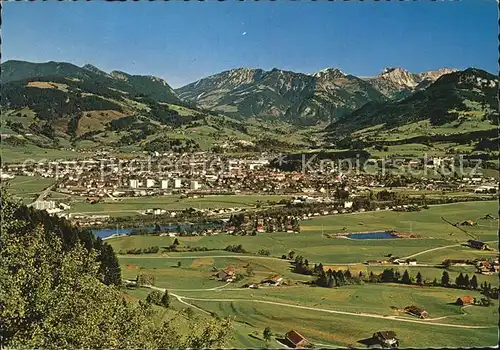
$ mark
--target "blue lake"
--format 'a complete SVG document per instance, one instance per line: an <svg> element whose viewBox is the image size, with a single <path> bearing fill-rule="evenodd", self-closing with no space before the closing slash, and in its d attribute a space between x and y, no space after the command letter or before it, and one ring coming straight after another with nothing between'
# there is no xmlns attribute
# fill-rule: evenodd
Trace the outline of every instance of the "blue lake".
<svg viewBox="0 0 500 350"><path fill-rule="evenodd" d="M133 230L144 230L154 232L156 226L142 226L144 227L124 228L126 227L116 228L111 228L95 229L91 232L97 237L101 238L105 238L115 234L122 235L126 235L130 234ZM164 232L167 231L175 231L179 227L183 230L197 230L201 229L210 228L220 227L220 224L212 223L208 223L204 224L196 224L164 225L160 225L160 231Z"/></svg>
<svg viewBox="0 0 500 350"><path fill-rule="evenodd" d="M399 238L398 236L390 232L384 231L380 232L364 233L350 233L345 236L349 238L352 239L390 239Z"/></svg>

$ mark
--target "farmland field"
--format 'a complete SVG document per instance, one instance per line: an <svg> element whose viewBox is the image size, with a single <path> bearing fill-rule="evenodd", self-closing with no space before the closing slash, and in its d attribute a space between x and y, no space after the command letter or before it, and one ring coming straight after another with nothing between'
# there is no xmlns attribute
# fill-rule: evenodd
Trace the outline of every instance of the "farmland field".
<svg viewBox="0 0 500 350"><path fill-rule="evenodd" d="M6 144L2 144L2 161L7 162L21 162L26 160L35 161L51 160L62 159L68 160L69 159L75 159L82 158L86 155L74 151L66 150L61 150L49 148L41 148L29 143L21 147L10 146Z"/></svg>
<svg viewBox="0 0 500 350"><path fill-rule="evenodd" d="M271 256L278 257L292 250L298 255L302 255L311 262L334 263L353 263L376 259L383 259L389 252L396 256L403 257L418 253L428 249L446 246L457 246L471 238L466 234L442 220L441 216L452 222L459 222L470 219L478 222L476 226L466 228L466 230L484 241L493 241L497 239L496 227L499 221L478 219L488 213L496 213L497 202L492 201L483 201L434 206L419 212L400 212L386 211L336 215L317 217L312 220L301 221L301 233L261 233L256 236L231 236L223 235L199 237L178 237L180 243L194 247L206 247L210 249L223 249L228 245L242 245L247 252L256 253L263 248L270 251ZM424 238L414 239L356 240L327 238L326 234L343 232L344 227L346 232L382 231L393 230L421 235ZM109 240L117 251L135 247L144 248L155 245L164 245L171 244L173 238L153 236L133 236ZM438 249L416 257L419 262L441 263L446 255ZM460 248L471 256L492 255L488 252L471 250L470 248ZM180 253L169 253L174 257Z"/></svg>
<svg viewBox="0 0 500 350"><path fill-rule="evenodd" d="M156 197L120 198L116 200L107 199L103 202L95 204L91 204L81 200L73 202L70 212L75 213L100 213L104 212L115 215L112 216L133 215L137 215L137 211L154 208L159 208L167 210L178 210L190 208L202 209L213 208L231 208L235 207L248 208L254 207L257 203L261 203L265 205L267 201L278 201L288 196L272 195L226 195L208 196L197 198L182 198L178 195L166 195L168 196Z"/></svg>
<svg viewBox="0 0 500 350"><path fill-rule="evenodd" d="M38 195L42 191L54 183L54 178L46 178L38 176L33 177L25 176L16 176L15 178L10 180L7 182L2 182L2 187L5 187L6 189L14 198L19 199L26 203L26 204L32 202Z"/></svg>
<svg viewBox="0 0 500 350"><path fill-rule="evenodd" d="M384 329L394 329L402 340L402 346L408 347L445 346L492 346L496 340L496 321L499 312L493 307L486 308L474 306L463 309L452 302L464 293L459 290L410 286L374 284L376 285L348 286L333 289L315 288L302 286L292 287L262 288L258 290L242 289L238 290L228 289L189 291L170 291L174 298L182 293L181 300L185 303L190 304L198 310L232 318L236 325L230 345L234 347L250 346L255 340L247 336L250 330L259 334L268 325L277 337L292 329L296 329L308 335L309 340L320 347L356 345L360 347L359 341L370 337L374 331ZM429 312L429 318L426 322L409 316L397 310L413 304L423 307ZM472 339L474 334L482 334L482 340ZM430 331L437 337L429 338L424 335ZM466 292L478 297L478 292ZM242 330L240 325L247 325Z"/></svg>
<svg viewBox="0 0 500 350"><path fill-rule="evenodd" d="M318 347L363 346L359 341L380 330L394 330L401 340L401 347L446 347L491 346L496 343L498 311L497 307L472 306L463 308L453 304L459 296L469 295L479 299L483 296L477 291L425 286L395 284L369 283L332 288L313 287L307 284L313 277L292 272L290 260L280 258L291 251L308 259L310 264L321 262L327 268L349 270L353 273L379 273L388 266L368 266L361 263L367 260L385 258L389 253L400 257L415 256L418 266L391 266L402 274L406 268L413 279L419 271L426 281L440 280L444 268L435 267L445 259L495 258L499 251L479 251L460 245L471 237L467 234L443 221L441 215L451 222L461 222L468 219L478 222L476 226L461 228L496 247L498 220L482 220L483 215L497 213L497 202L483 201L434 206L419 212L400 212L386 211L324 216L301 222L301 233L260 233L256 236L233 236L223 235L196 237L178 237L181 248L206 247L210 251L196 252L169 252L136 255L122 254L119 258L124 279L134 279L140 273L151 274L155 287L168 289L178 308L192 307L201 318L213 313L221 317L233 317L233 337L227 346L234 347L263 347L267 345L262 339L262 330L269 326L274 334L270 347L280 346L275 340L292 328L303 334ZM134 248L145 248L156 245L161 248L170 246L175 238L155 236L128 236L108 239L116 252ZM423 236L412 240L406 238L362 240L327 238L326 233L380 231L391 229ZM498 287L498 275L477 275L473 266L449 267L448 272L452 281L461 273L477 277L479 284L486 282ZM257 283L273 275L281 275L286 286L253 289L241 288L244 284ZM219 282L214 276L215 272L231 266L242 279L232 283ZM421 320L401 313L400 309L415 304L429 312L429 320ZM226 246L242 244L247 253L239 254L223 250ZM136 289L131 293L143 293L137 297L147 296L147 289ZM270 256L261 256L256 253L263 248L270 251Z"/></svg>

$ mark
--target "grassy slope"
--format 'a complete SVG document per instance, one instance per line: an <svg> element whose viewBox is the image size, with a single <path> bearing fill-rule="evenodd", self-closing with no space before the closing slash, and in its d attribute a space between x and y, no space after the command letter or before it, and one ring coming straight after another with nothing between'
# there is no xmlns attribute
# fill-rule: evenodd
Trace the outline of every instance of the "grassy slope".
<svg viewBox="0 0 500 350"><path fill-rule="evenodd" d="M369 337L376 331L388 329L394 330L400 338L402 347L427 347L491 346L495 344L497 331L494 326L499 312L494 308L472 307L465 309L465 316L459 307L451 304L458 296L464 295L462 291L451 289L393 285L364 285L362 286L348 286L334 289L314 288L304 286L281 288L264 288L257 290L243 289L239 291L231 290L189 292L172 291L183 296L198 299L215 299L228 301L209 301L184 299L189 303L209 312L214 312L221 316L232 317L235 325L233 338L228 345L235 347L252 346L256 341L248 335L255 332L260 336L263 329L269 325L276 338L291 329L298 330L319 347L326 345L335 346L346 346L353 343L362 348L358 341ZM424 324L401 322L388 319L370 318L353 315L340 315L320 311L299 309L282 305L263 304L258 301L268 301L330 310L391 316L398 316L412 320L414 319L393 309L415 304L426 309L430 318L445 318ZM494 327L484 329L465 329L432 325L432 322L462 325L481 325ZM464 292L475 297L480 297L478 292ZM271 346L277 346L273 338Z"/></svg>
<svg viewBox="0 0 500 350"><path fill-rule="evenodd" d="M54 178L45 178L37 176L36 177L20 176L16 176L15 178L8 181L2 181L1 186L2 187L6 188L8 192L14 196L14 198L22 200L25 203L29 203L36 199L39 193L54 183Z"/></svg>
<svg viewBox="0 0 500 350"><path fill-rule="evenodd" d="M235 316L237 320L243 320L249 323L256 329L262 329L269 325L274 333L282 334L291 329L296 329L315 343L345 346L353 344L360 348L359 340L371 337L374 332L387 329L394 330L401 339L401 347L428 347L491 346L496 344L497 331L494 326L488 329L465 329L427 325L353 316L339 315L275 305L261 304L249 301L220 302L192 301L194 305L225 316ZM498 314L494 307L486 308L474 308L470 315L461 316L458 307L448 304L461 294L437 288L430 289L424 294L419 290L413 291L411 287L387 286L372 286L350 287L333 290L323 290L311 292L310 288L290 295L290 291L280 298L275 298L281 302L297 304L336 310L344 310L354 312L380 313L382 315L393 315L390 306L403 307L415 303L427 308L432 317L449 316L444 321L451 323L482 325L495 325ZM207 297L218 298L226 298L226 293L221 292ZM252 292L254 298L259 299L256 292ZM350 309L346 309L343 305L352 305ZM246 299L251 299L247 293ZM207 298L206 294L200 298Z"/></svg>

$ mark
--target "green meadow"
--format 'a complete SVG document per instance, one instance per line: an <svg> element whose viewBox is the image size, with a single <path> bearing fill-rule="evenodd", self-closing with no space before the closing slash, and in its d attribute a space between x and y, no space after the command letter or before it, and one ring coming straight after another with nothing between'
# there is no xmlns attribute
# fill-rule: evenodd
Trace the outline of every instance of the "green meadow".
<svg viewBox="0 0 500 350"><path fill-rule="evenodd" d="M493 346L496 342L498 310L494 307L484 307L474 306L463 308L453 304L457 297L467 294L479 298L478 292L463 291L451 289L395 285L369 284L371 285L349 286L331 289L305 286L233 290L222 289L213 291L171 291L171 298L176 299L173 294L180 295L183 302L192 305L201 317L206 316L202 311L216 314L222 317L230 317L233 321L233 336L228 345L237 348L255 346L258 341L252 335L262 338L262 330L266 327L270 327L274 335L268 346L277 347L276 339L291 329L297 330L318 347L345 347L351 345L358 348L363 346L359 341L369 338L374 332L382 330L394 330L401 340L401 346L415 348L442 347ZM423 321L405 314L399 310L409 305L417 305L423 308L429 313L428 320ZM260 347L266 344L260 340ZM465 328L470 326L483 328Z"/></svg>
<svg viewBox="0 0 500 350"><path fill-rule="evenodd" d="M26 204L31 202L36 199L41 192L48 187L54 183L54 178L46 178L38 176L31 177L29 176L16 176L16 177L7 181L2 181L1 186L5 188L14 198L21 200Z"/></svg>
<svg viewBox="0 0 500 350"><path fill-rule="evenodd" d="M196 237L178 237L182 245L192 247L205 247L209 249L221 250L230 245L242 245L247 252L256 253L263 248L270 251L271 256L278 257L291 251L303 256L313 263L335 264L359 263L368 260L386 259L387 254L404 257L435 248L450 246L450 248L436 250L415 256L419 263L435 264L441 263L450 253L453 259L461 256L465 259L471 257L492 256L492 252L477 251L460 245L472 237L442 220L442 216L451 222L460 222L470 219L478 224L472 227L459 226L484 241L496 241L498 220L482 220L481 217L488 213L493 214L497 212L497 203L493 201L483 201L434 206L419 212L399 212L389 211L369 212L315 217L311 220L301 221L301 233L260 233L256 236L233 236L223 235ZM169 246L174 238L154 236L131 236L108 240L117 251L135 248L145 248L156 245ZM361 240L334 238L328 238L327 234L347 232L384 231L393 230L422 236L422 238L410 239L403 238L375 240ZM227 252L208 252L213 255L228 255ZM168 253L173 257L182 255L182 253ZM193 256L199 253L188 253Z"/></svg>
<svg viewBox="0 0 500 350"><path fill-rule="evenodd" d="M430 320L427 324L408 322L404 322L388 319L373 318L354 315L333 314L327 312L308 310L278 305L266 304L247 300L243 301L219 302L215 301L194 301L193 305L220 315L235 317L251 325L255 330L262 330L268 326L279 337L291 329L295 329L305 336L318 347L345 347L350 345L359 348L364 346L359 341L370 338L374 332L384 330L394 330L401 340L401 347L421 348L434 347L447 347L494 346L497 342L497 330L495 326L484 329L469 329L435 325ZM495 318L499 314L494 314L495 308L491 307L481 312L490 314L490 324L496 324ZM373 304L379 303L379 299L372 299ZM460 317L465 321L467 317L455 316ZM273 342L272 347L278 345Z"/></svg>
<svg viewBox="0 0 500 350"><path fill-rule="evenodd" d="M462 228L486 241L495 241L498 221L479 219L486 214L497 212L497 202L487 201L434 206L426 210L405 213L388 211L315 217L311 220L301 221L301 233L261 233L256 236L233 236L223 235L196 237L178 237L182 248L195 247L206 247L213 250L201 252L169 252L139 255L119 255L123 278L134 279L140 272L154 276L154 286L168 289L172 298L180 308L191 306L201 318L210 313L233 319L233 336L227 345L234 348L257 347L281 347L276 339L291 329L299 331L318 347L365 347L359 341L370 337L375 331L394 330L401 340L401 347L449 347L492 346L496 344L497 336L498 303L489 307L472 306L463 308L453 304L458 297L468 295L481 299L478 291L399 284L365 284L331 288L313 287L307 284L313 277L292 273L289 259L281 259L281 255L292 251L309 259L310 263L322 262L329 269L348 269L354 274L380 273L385 267L360 264L366 260L383 259L390 253L401 257L414 255L421 266L390 266L402 274L406 268L414 279L419 270L426 281L439 280L444 269L435 266L447 258L456 259L493 258L498 251L479 251L460 245L471 237L442 220L441 216L454 223L470 219L477 222L477 226ZM330 238L325 234L342 232L395 230L417 234L423 238L408 239L358 240ZM115 251L154 246L167 247L173 243L174 238L154 236L132 236L108 239ZM245 284L258 282L273 275L280 275L285 280L286 286L253 289L241 288ZM214 273L230 266L243 277L240 281L227 284L214 278ZM428 320L421 320L402 313L401 308L415 304L430 313ZM447 269L452 281L461 272L472 277L475 273L474 266L457 267ZM476 275L479 283L487 282L498 287L498 275ZM224 251L224 246L241 244L248 253L240 254ZM274 335L269 343L262 341L262 332L265 327L270 327ZM147 294L147 289L134 289L135 297L144 298ZM270 256L257 256L258 249L270 250ZM497 243L491 242L491 247L496 248Z"/></svg>
<svg viewBox="0 0 500 350"><path fill-rule="evenodd" d="M106 197L102 203L91 204L81 199L73 201L70 212L75 213L90 213L105 212L116 216L137 215L137 212L146 209L159 208L167 210L179 210L191 208L199 209L234 208L245 208L249 209L254 207L258 204L266 205L267 201L278 201L288 196L272 195L213 195L196 198L182 198L178 195L165 195L167 196L156 197L118 198L114 200Z"/></svg>

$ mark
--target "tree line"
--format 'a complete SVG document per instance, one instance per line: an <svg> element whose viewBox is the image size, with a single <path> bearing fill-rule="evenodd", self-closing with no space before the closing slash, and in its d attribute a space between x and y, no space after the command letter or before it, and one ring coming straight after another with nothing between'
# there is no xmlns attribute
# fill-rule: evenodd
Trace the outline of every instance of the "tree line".
<svg viewBox="0 0 500 350"><path fill-rule="evenodd" d="M160 248L159 246L150 246L152 247L144 248L134 248L126 250L121 250L117 253L121 255L126 254L132 254L136 255L143 254L155 254L159 252Z"/></svg>
<svg viewBox="0 0 500 350"><path fill-rule="evenodd" d="M372 270L367 275L362 272L358 274L353 274L348 270L339 270L335 271L330 269L326 271L321 263L311 266L308 260L299 254L292 263L292 271L300 274L317 276L312 283L318 286L331 288L345 285L367 283L394 283L423 285L474 290L480 291L486 298L499 299L499 288L491 286L491 283L483 282L480 286L475 274L471 277L467 274L459 273L453 283L449 274L447 271L443 271L441 279L434 278L431 282L426 281L419 270L415 277L411 277L407 269L402 274L393 268L387 268L378 274L374 274ZM289 252L288 256L284 255L281 258L293 259L295 252Z"/></svg>

